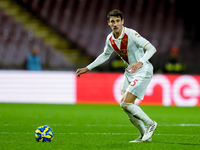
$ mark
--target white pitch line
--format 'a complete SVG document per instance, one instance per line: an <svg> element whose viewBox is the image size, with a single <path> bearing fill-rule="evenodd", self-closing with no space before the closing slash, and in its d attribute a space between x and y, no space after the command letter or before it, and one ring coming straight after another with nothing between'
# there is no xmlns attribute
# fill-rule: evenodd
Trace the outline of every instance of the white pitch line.
<svg viewBox="0 0 200 150"><path fill-rule="evenodd" d="M91 127L95 127L96 125L96 127L100 126L101 128L101 126L106 127L120 127L133 126L130 124L103 124L105 125L99 124L86 124L81 126ZM195 127L193 126L197 127L200 127L200 124L183 124L185 123L177 124L165 124L161 123L160 125L158 122L158 126L162 126L166 127L164 126L170 127L170 126L174 127L172 126L177 127ZM78 125L75 124L47 124L50 126L71 126L73 127ZM0 124L0 125L9 126L19 126L22 124ZM30 126L37 126L35 123L35 125L33 124ZM79 124L78 126L80 126Z"/></svg>
<svg viewBox="0 0 200 150"><path fill-rule="evenodd" d="M187 127L194 126L198 126L196 127L200 126L200 124L159 124L158 122L158 126L173 126L182 127L189 126ZM90 124L86 124L86 126L120 126L118 127L125 126L133 126L130 124L131 125L126 124L128 125L120 124L115 124L101 125Z"/></svg>
<svg viewBox="0 0 200 150"><path fill-rule="evenodd" d="M66 134L75 135L138 135L138 133L89 133L91 132L81 133L76 132L72 133L55 133L53 134L62 135L68 135ZM190 135L186 134L188 135L182 134L162 134L156 133L153 135L162 136L179 136L181 137L186 136L184 137L193 136L198 136L199 138L199 135L195 135L191 134L193 135ZM8 135L13 134L29 134L34 135L34 132L25 132L27 133L19 132L0 132L0 134Z"/></svg>
<svg viewBox="0 0 200 150"><path fill-rule="evenodd" d="M71 134L80 134L95 135L138 135L138 133L68 133ZM198 135L191 135L177 134L156 134L156 133L153 135L164 136L200 136Z"/></svg>
<svg viewBox="0 0 200 150"><path fill-rule="evenodd" d="M158 126L184 126L182 127L187 126L200 126L200 124L162 124Z"/></svg>

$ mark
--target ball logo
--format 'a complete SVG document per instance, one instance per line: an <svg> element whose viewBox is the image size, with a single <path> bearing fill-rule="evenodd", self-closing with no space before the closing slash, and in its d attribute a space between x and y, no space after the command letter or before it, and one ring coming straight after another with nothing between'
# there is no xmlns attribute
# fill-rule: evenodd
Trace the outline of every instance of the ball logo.
<svg viewBox="0 0 200 150"><path fill-rule="evenodd" d="M54 134L52 130L49 126L45 125L38 127L35 132L35 137L36 141L41 142L51 142L51 141L53 138Z"/></svg>

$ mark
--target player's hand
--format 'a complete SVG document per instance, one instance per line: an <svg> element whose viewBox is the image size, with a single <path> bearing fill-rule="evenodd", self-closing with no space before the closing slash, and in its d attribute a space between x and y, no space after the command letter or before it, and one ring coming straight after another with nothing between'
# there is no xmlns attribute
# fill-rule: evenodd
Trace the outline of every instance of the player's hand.
<svg viewBox="0 0 200 150"><path fill-rule="evenodd" d="M90 70L86 67L84 68L77 69L76 74L77 77L80 77L80 75L88 72Z"/></svg>
<svg viewBox="0 0 200 150"><path fill-rule="evenodd" d="M130 72L130 73L134 73L144 64L141 62L139 62L136 64L131 65L128 69Z"/></svg>

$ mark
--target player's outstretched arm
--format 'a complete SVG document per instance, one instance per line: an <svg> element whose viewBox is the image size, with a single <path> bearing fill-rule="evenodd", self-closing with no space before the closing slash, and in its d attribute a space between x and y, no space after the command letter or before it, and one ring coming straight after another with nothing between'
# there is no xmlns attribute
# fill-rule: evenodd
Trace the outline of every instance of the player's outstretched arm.
<svg viewBox="0 0 200 150"><path fill-rule="evenodd" d="M106 61L107 60L108 60L111 54L112 53L108 54L105 54L104 52L98 56L93 62L84 68L77 69L76 73L77 77L80 77L80 75L86 73L96 67L100 65Z"/></svg>
<svg viewBox="0 0 200 150"><path fill-rule="evenodd" d="M88 72L90 70L86 67L84 68L77 69L76 74L77 77L80 77L80 75Z"/></svg>

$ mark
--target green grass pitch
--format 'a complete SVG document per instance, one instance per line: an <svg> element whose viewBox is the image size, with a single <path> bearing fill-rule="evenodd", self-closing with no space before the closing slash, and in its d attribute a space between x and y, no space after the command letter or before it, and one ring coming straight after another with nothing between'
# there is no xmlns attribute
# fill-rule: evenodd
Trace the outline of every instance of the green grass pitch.
<svg viewBox="0 0 200 150"><path fill-rule="evenodd" d="M82 104L70 105L26 104L10 104L0 103L0 149L5 150L72 150L131 150L135 149L140 150L200 150L200 107L174 107L152 106L141 106L142 109L153 119L158 122L158 128L154 133L152 142L148 143L128 143L128 141L133 140L139 136L139 133L136 128L132 126L126 115L118 105L90 105ZM52 142L47 143L37 142L34 137L34 132L39 125L48 125L52 128L54 135Z"/></svg>

